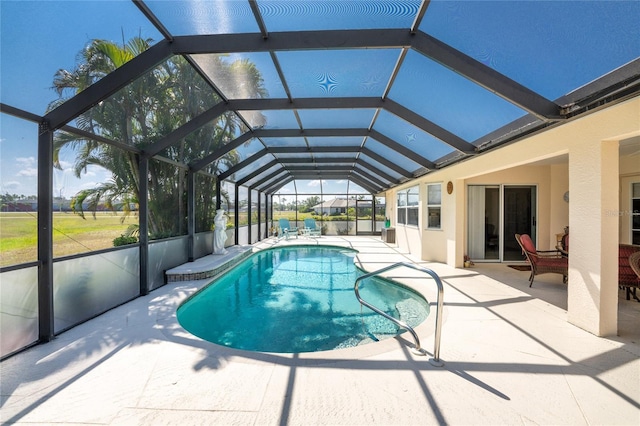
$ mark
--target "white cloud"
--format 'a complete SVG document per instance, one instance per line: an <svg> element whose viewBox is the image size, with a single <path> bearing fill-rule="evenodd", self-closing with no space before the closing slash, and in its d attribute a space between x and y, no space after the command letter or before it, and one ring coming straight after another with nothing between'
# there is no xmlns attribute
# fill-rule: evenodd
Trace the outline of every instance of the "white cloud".
<svg viewBox="0 0 640 426"><path fill-rule="evenodd" d="M37 177L38 172L37 169L38 168L25 168L17 173L17 176L28 177Z"/></svg>
<svg viewBox="0 0 640 426"><path fill-rule="evenodd" d="M16 165L20 170L16 174L16 176L25 177L37 177L37 172L36 161L35 157L31 156L32 157L18 157L14 160Z"/></svg>
<svg viewBox="0 0 640 426"><path fill-rule="evenodd" d="M32 157L17 157L16 159L16 163L19 167L30 168L36 165L36 161L35 157L31 156Z"/></svg>
<svg viewBox="0 0 640 426"><path fill-rule="evenodd" d="M321 181L319 180L311 180L313 181L308 181L310 182L306 185L312 187L317 187L321 185Z"/></svg>

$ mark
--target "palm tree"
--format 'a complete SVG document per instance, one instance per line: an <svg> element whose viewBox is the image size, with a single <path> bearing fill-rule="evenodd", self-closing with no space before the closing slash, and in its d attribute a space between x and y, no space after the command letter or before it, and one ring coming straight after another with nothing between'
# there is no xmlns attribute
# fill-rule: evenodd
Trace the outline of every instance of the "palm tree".
<svg viewBox="0 0 640 426"><path fill-rule="evenodd" d="M144 149L220 101L214 91L198 74L182 56L176 56L169 59L77 118L76 126L88 132ZM140 199L138 160L136 154L123 151L114 146L63 132L56 132L54 143L54 166L60 169L60 152L64 149L75 150L74 174L79 177L93 164L112 172L112 179L94 188L81 191L72 198L71 208L84 218L85 205L94 212L102 201L109 208L122 207L127 215L129 205ZM151 47L152 40L135 37L122 46L103 40L92 40L80 53L78 63L72 71L61 69L54 76L53 87L60 97L49 105L49 111ZM149 164L149 230L152 237L158 237L183 234L186 227L186 176L184 170L164 161L152 160ZM232 138L242 124L234 114L225 114L162 152L161 156L182 164L201 158ZM254 96L266 95L259 71L249 61L237 61L230 64L224 62L222 57L214 56L220 68L231 74L241 74L244 81L248 82L246 89ZM206 188L207 195L198 196L199 209L195 215L212 224L216 208L209 208L214 195L214 183ZM231 152L206 168L207 173L216 174L221 166L226 168L238 162L237 152Z"/></svg>

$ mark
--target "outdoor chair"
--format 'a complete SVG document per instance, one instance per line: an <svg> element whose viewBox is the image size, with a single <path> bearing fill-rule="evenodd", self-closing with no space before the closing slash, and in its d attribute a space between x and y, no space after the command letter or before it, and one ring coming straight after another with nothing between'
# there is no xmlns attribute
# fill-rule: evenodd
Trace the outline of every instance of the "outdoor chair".
<svg viewBox="0 0 640 426"><path fill-rule="evenodd" d="M626 298L628 301L632 297L640 302L640 300L637 295L636 290L640 285L640 245L619 244L619 275L618 282L620 289L626 290Z"/></svg>
<svg viewBox="0 0 640 426"><path fill-rule="evenodd" d="M531 274L529 278L530 283L529 287L532 286L535 276L547 273L557 273L563 275L563 282L567 283L568 267L568 258L562 254L559 250L552 250L542 251L536 250L535 246L529 235L525 234L515 234L515 237L531 267Z"/></svg>
<svg viewBox="0 0 640 426"><path fill-rule="evenodd" d="M295 236L296 240L298 237L298 228L296 227L291 227L290 223L288 219L279 219L279 225L280 229L279 236L280 238L284 237L287 241L288 240L290 236Z"/></svg>
<svg viewBox="0 0 640 426"><path fill-rule="evenodd" d="M568 257L569 253L569 235L568 233L563 235L561 239L560 246L558 249L562 254L563 256Z"/></svg>
<svg viewBox="0 0 640 426"><path fill-rule="evenodd" d="M305 236L314 237L320 237L321 235L321 230L317 225L315 219L311 218L308 218L304 219L304 226L303 233Z"/></svg>

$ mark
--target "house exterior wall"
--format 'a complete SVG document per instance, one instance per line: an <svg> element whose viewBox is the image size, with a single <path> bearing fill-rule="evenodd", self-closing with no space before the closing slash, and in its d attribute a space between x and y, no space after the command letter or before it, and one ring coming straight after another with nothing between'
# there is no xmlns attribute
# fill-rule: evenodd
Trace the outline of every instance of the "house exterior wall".
<svg viewBox="0 0 640 426"><path fill-rule="evenodd" d="M562 200L568 186L568 166L564 165L528 166L521 166L472 177L468 179L460 179L458 185L454 185L454 190L451 195L446 193L446 182L422 179L420 188L422 200L426 199L426 184L443 183L442 212L442 225L440 230L425 229L426 217L424 211L421 211L421 228L423 236L421 251L411 244L403 245L402 240L398 242L401 247L407 247L412 254L420 253L421 259L448 263L454 266L461 266L462 262L456 263L456 251L452 244L456 239L456 234L460 232L462 240L462 257L466 251L467 237L466 238L467 221L466 207L462 209L462 221L455 208L461 202L466 206L467 198L467 185L535 185L538 192L536 217L538 233L537 239L539 246L545 249L554 248L556 241L555 233L561 233L568 224L568 204ZM424 210L422 201L420 208ZM408 235L408 231L400 231Z"/></svg>
<svg viewBox="0 0 640 426"><path fill-rule="evenodd" d="M465 207L462 208L462 221L459 220L460 214L456 212L459 202L466 206L468 185L535 185L538 192L536 217L538 229L538 243L540 247L549 248L555 246L555 233L561 232L568 223L568 214L567 207L563 206L564 218L558 219L563 213L554 212L553 222L563 224L551 232L552 212L552 198L551 183L552 177L563 178L562 188L568 187L568 175L565 164L563 173L561 167L541 166L521 166L472 177L468 179L459 179L452 194L447 194L446 187L448 180L420 179L420 223L418 228L409 226L397 225L398 245L424 260L447 263L453 266L461 266L466 247L467 212ZM426 214L423 201L426 197L426 184L442 183L442 215L441 230L426 229ZM461 240L461 254L455 255L460 251L451 246L457 239ZM421 244L415 244L415 237L421 237ZM557 202L565 204L562 200L562 190ZM427 176L435 178L435 173ZM395 194L393 200L395 208Z"/></svg>
<svg viewBox="0 0 640 426"><path fill-rule="evenodd" d="M549 188L550 202L549 232L550 248L554 248L556 241L556 234L564 232L564 228L569 225L569 203L564 200L564 194L569 191L569 180L568 161L567 163L550 165L550 184Z"/></svg>
<svg viewBox="0 0 640 426"><path fill-rule="evenodd" d="M422 242L423 241L422 234L419 227L401 225L396 227L396 244L400 247L406 248L412 255L418 258L421 258Z"/></svg>

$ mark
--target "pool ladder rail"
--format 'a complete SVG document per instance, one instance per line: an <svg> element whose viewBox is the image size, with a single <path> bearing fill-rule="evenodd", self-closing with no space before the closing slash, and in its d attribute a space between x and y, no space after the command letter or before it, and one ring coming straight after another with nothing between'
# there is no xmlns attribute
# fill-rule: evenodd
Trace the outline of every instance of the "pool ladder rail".
<svg viewBox="0 0 640 426"><path fill-rule="evenodd" d="M355 294L360 304L365 306L393 322L400 327L409 331L412 335L415 342L415 346L412 351L418 355L425 355L425 351L421 347L419 337L413 328L404 322L391 316L362 299L359 293L359 282L365 279L402 266L423 272L431 276L437 284L438 289L435 332L433 357L429 361L432 365L440 367L445 364L439 358L442 321L441 317L443 304L443 285L438 275L430 269L421 266L406 262L399 262L394 264L363 275L359 277L355 280L354 289Z"/></svg>

